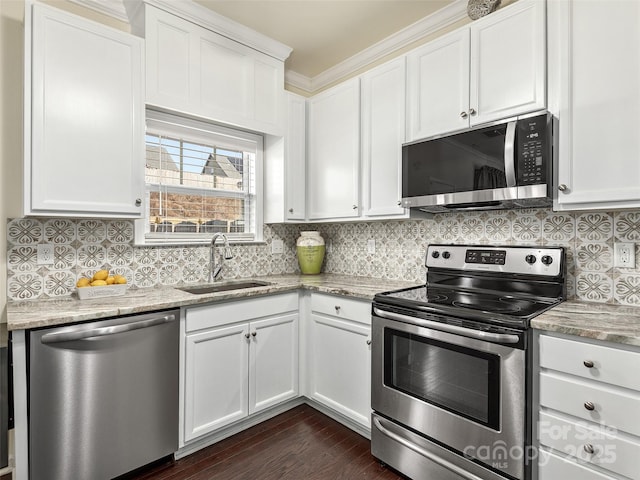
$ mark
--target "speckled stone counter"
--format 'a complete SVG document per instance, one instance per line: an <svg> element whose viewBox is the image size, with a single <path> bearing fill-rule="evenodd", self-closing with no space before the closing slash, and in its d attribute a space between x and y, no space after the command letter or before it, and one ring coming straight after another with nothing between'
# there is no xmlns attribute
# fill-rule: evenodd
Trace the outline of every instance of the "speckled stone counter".
<svg viewBox="0 0 640 480"><path fill-rule="evenodd" d="M370 301L376 293L416 285L411 283L370 278L328 274L319 275L283 275L252 278L269 284L253 288L198 295L185 292L174 287L160 287L144 289L129 289L125 295L84 300L78 300L75 296L56 299L35 300L20 302L7 302L7 326L10 331L36 328L152 311L214 302L218 301L293 291L301 288L313 291L352 297Z"/></svg>
<svg viewBox="0 0 640 480"><path fill-rule="evenodd" d="M531 320L531 325L538 330L550 331L628 345L640 346L640 307L620 306L570 301L561 304Z"/></svg>

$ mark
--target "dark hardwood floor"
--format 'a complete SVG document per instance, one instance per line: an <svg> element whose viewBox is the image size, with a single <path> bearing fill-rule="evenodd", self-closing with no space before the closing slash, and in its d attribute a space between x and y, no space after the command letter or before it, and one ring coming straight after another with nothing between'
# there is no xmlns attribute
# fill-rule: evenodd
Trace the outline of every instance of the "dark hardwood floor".
<svg viewBox="0 0 640 480"><path fill-rule="evenodd" d="M127 478L133 480L327 480L400 480L404 478L390 469L382 467L370 453L370 442L361 436L307 405L302 405L289 411L175 462L154 466Z"/></svg>

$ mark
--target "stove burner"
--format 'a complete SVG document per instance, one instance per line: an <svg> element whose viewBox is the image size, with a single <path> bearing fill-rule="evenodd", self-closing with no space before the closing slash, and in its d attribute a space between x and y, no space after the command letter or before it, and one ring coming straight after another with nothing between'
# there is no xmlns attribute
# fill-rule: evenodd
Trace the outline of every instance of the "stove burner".
<svg viewBox="0 0 640 480"><path fill-rule="evenodd" d="M513 314L519 313L522 309L517 303L517 300L506 298L497 300L482 299L478 301L477 299L466 297L462 297L458 300L454 300L452 303L453 306L478 310L494 313Z"/></svg>

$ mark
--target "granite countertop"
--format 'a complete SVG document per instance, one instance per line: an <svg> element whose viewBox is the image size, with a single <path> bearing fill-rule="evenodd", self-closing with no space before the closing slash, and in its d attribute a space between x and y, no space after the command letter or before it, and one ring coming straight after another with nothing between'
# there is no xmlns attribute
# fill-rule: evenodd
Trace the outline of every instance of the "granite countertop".
<svg viewBox="0 0 640 480"><path fill-rule="evenodd" d="M97 319L214 302L218 301L293 291L301 288L314 291L351 297L370 301L376 293L415 285L415 283L352 276L328 274L318 275L282 275L259 277L243 280L255 280L268 283L266 286L198 295L185 292L173 287L130 288L125 295L84 300L80 300L75 296L52 299L34 300L20 302L11 300L7 305L7 326L10 331L52 326ZM234 279L229 282L236 282L242 279Z"/></svg>
<svg viewBox="0 0 640 480"><path fill-rule="evenodd" d="M531 322L532 327L541 330L561 333L634 346L640 346L640 307L634 307L571 301L567 301L534 318Z"/></svg>

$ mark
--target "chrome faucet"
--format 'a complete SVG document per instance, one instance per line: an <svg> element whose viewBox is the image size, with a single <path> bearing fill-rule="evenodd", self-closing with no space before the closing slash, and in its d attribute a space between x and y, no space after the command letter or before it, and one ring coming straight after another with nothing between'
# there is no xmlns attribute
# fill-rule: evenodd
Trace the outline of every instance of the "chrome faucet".
<svg viewBox="0 0 640 480"><path fill-rule="evenodd" d="M225 258L227 260L234 258L230 248L227 237L222 233L215 233L212 238L210 248L210 270L209 281L210 283L215 282L222 270ZM220 263L217 263L215 251L216 249L216 241L221 237L224 244L224 249L222 255L220 255Z"/></svg>

